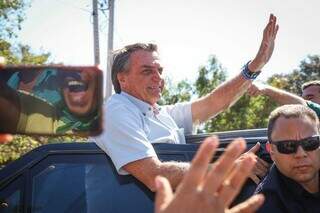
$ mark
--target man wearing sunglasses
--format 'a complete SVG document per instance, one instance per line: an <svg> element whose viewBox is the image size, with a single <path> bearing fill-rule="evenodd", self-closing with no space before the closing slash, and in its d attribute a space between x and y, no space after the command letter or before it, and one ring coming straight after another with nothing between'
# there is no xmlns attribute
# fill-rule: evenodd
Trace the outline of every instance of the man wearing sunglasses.
<svg viewBox="0 0 320 213"><path fill-rule="evenodd" d="M319 174L320 165L319 132L319 121L316 113L306 106L297 104L298 105L283 105L272 112L269 119L268 130L268 139L267 148L274 163L265 179L259 185L256 190L256 193L263 193L266 198L265 202L258 212L285 213L283 212L297 213L320 212Z"/></svg>

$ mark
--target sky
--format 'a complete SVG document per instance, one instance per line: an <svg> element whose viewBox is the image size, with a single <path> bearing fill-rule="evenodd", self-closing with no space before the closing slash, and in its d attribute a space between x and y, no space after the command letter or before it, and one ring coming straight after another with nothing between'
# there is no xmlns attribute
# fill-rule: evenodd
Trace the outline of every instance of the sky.
<svg viewBox="0 0 320 213"><path fill-rule="evenodd" d="M186 79L193 82L196 77L199 66L205 65L210 55L215 55L226 70L229 77L235 76L246 62L253 59L259 47L263 30L267 22L270 12L278 16L278 22L280 27L276 41L274 53L268 64L264 68L259 78L262 82L274 74L288 73L299 66L301 60L305 59L307 55L320 54L320 29L319 25L320 15L318 11L320 0L219 0L115 0L114 35L114 48L118 49L125 45L137 42L153 42L158 45L161 59L165 68L164 73L175 82ZM89 65L94 63L93 48L92 0L33 0L30 7L26 10L26 17L18 38L22 43L30 45L35 52L47 51L51 53L51 61L55 63L62 63L70 65ZM108 25L107 14L99 13L101 66L105 70L107 54L107 37Z"/></svg>

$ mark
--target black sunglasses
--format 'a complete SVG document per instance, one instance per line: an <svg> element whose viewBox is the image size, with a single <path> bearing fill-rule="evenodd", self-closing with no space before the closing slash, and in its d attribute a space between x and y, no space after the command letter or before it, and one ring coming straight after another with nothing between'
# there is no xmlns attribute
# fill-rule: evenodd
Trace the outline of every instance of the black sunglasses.
<svg viewBox="0 0 320 213"><path fill-rule="evenodd" d="M306 151L312 151L317 149L318 147L319 149L320 141L320 137L319 135L315 135L315 136L310 137L299 140L293 140L275 141L269 142L273 144L277 147L277 149L278 151L283 154L289 154L296 153L299 146L300 146Z"/></svg>

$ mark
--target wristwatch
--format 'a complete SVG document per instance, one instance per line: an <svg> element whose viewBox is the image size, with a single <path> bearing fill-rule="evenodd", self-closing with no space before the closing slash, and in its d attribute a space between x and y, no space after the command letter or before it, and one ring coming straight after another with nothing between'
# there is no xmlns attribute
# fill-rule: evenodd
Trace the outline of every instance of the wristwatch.
<svg viewBox="0 0 320 213"><path fill-rule="evenodd" d="M262 71L254 72L250 71L249 67L248 67L250 62L252 61L248 61L242 68L241 73L243 77L247 80L253 80L257 78L257 77L261 72Z"/></svg>

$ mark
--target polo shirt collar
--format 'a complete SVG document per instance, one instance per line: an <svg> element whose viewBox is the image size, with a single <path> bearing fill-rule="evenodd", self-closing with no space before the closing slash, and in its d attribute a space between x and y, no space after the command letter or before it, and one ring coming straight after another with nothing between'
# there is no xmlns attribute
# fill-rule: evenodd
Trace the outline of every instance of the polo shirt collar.
<svg viewBox="0 0 320 213"><path fill-rule="evenodd" d="M135 105L137 106L140 111L141 111L144 116L153 116L159 113L160 108L159 107L156 103L155 106L153 106L131 95L125 92L121 91L120 95L121 95L125 97Z"/></svg>

